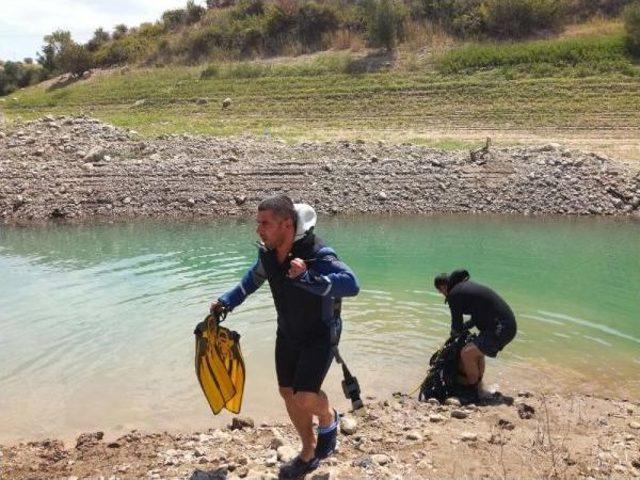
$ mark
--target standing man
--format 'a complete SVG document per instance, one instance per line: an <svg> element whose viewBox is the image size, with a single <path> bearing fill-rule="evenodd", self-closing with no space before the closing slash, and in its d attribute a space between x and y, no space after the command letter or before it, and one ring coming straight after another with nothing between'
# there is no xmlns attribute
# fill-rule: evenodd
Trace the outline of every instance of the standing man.
<svg viewBox="0 0 640 480"><path fill-rule="evenodd" d="M472 388L475 395L482 393L481 384L485 369L485 355L494 358L515 337L517 329L515 317L510 307L499 295L489 288L469 280L469 273L465 270L456 270L449 275L441 274L435 277L434 285L437 290L444 295L451 311L451 336L459 335L464 330L468 330L475 326L479 331L479 336L464 346L460 354L461 369L467 384ZM463 315L471 315L470 321L463 322Z"/></svg>
<svg viewBox="0 0 640 480"><path fill-rule="evenodd" d="M302 444L301 452L296 458L281 467L279 478L288 479L301 477L318 467L320 460L329 456L335 450L339 414L330 406L327 396L320 388L333 359L333 347L337 344L341 330L340 308L342 297L358 295L359 287L355 275L313 232L316 216L312 208L304 204L294 205L291 199L283 194L264 199L258 206L256 231L261 240L257 261L248 271L236 287L223 295L210 306L212 311L231 310L238 306L267 280L270 286L277 313L277 333L275 349L276 370L280 393L284 400L288 414L300 437ZM319 428L316 436L313 426L314 417L318 418Z"/></svg>

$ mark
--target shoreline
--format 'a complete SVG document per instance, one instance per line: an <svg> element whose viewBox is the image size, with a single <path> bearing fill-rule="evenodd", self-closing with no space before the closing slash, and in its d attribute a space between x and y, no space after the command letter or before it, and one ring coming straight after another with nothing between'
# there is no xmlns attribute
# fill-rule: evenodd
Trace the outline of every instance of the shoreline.
<svg viewBox="0 0 640 480"><path fill-rule="evenodd" d="M640 170L601 155L566 149L556 144L533 147L486 148L471 152L447 152L417 145L357 141L303 142L292 146L280 141L249 138L224 139L186 135L167 135L144 141L134 131L120 129L86 117L49 117L15 126L10 132L0 131L0 223L15 225L36 225L53 221L75 223L146 218L205 219L231 217L240 218L252 215L258 202L269 193L284 192L315 207L320 215L373 215L508 214L531 216L612 216L640 218Z"/></svg>
<svg viewBox="0 0 640 480"><path fill-rule="evenodd" d="M434 401L421 402L398 393L383 399L366 396L365 411L342 414L338 453L322 462L319 470L308 475L309 479L404 478L547 478L555 476L567 478L640 478L640 402L583 395L544 394L521 391L513 394L513 403L484 406L461 406L453 399L441 405ZM105 438L103 432L83 433L67 445L56 439L0 446L3 473L12 479L148 478L213 479L276 479L279 464L295 455L299 447L297 437L288 422L258 422L246 417L234 417L229 426L197 432L142 432L135 430L114 439Z"/></svg>

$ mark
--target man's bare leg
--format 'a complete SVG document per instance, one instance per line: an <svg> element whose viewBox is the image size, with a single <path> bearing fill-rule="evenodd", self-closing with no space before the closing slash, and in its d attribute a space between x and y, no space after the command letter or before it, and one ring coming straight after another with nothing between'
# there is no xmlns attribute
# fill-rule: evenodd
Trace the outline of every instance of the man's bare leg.
<svg viewBox="0 0 640 480"><path fill-rule="evenodd" d="M484 372L484 355L475 344L469 343L461 350L461 358L464 371L468 384L473 385L477 384L481 379Z"/></svg>
<svg viewBox="0 0 640 480"><path fill-rule="evenodd" d="M298 392L294 394L292 388L285 387L281 387L280 392L285 402L288 414L300 437L302 444L301 458L305 461L309 461L315 456L316 438L313 426L313 417L317 416L319 421L319 425L323 427L331 425L334 420L334 416L333 411L330 407L328 399L325 393L321 391L317 394L313 392Z"/></svg>
<svg viewBox="0 0 640 480"><path fill-rule="evenodd" d="M292 422L297 431L302 443L302 449L300 455L303 461L310 461L315 455L316 439L313 426L313 414L308 412L302 408L296 400L295 396L300 393L294 395L292 387L280 387L280 393L284 400L287 411Z"/></svg>

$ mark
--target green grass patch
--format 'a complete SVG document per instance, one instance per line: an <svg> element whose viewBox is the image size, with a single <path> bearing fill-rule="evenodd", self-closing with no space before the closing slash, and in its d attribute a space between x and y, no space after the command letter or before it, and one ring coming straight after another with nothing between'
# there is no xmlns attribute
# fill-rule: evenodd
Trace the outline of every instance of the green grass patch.
<svg viewBox="0 0 640 480"><path fill-rule="evenodd" d="M443 74L466 74L482 71L497 69L504 75L527 75L536 77L553 76L586 76L613 72L631 76L638 75L638 68L634 66L632 59L628 55L623 34L603 36L591 36L519 43L472 43L450 51L441 56L437 61L437 67Z"/></svg>

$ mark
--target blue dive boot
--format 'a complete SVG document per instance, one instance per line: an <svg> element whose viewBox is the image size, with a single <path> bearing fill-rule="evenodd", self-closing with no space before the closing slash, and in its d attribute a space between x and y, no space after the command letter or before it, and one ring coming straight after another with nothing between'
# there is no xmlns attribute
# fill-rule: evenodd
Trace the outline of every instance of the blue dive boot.
<svg viewBox="0 0 640 480"><path fill-rule="evenodd" d="M315 458L322 459L326 458L333 453L336 447L339 418L337 411L334 408L334 420L331 425L324 427L318 427L317 444L315 450Z"/></svg>

